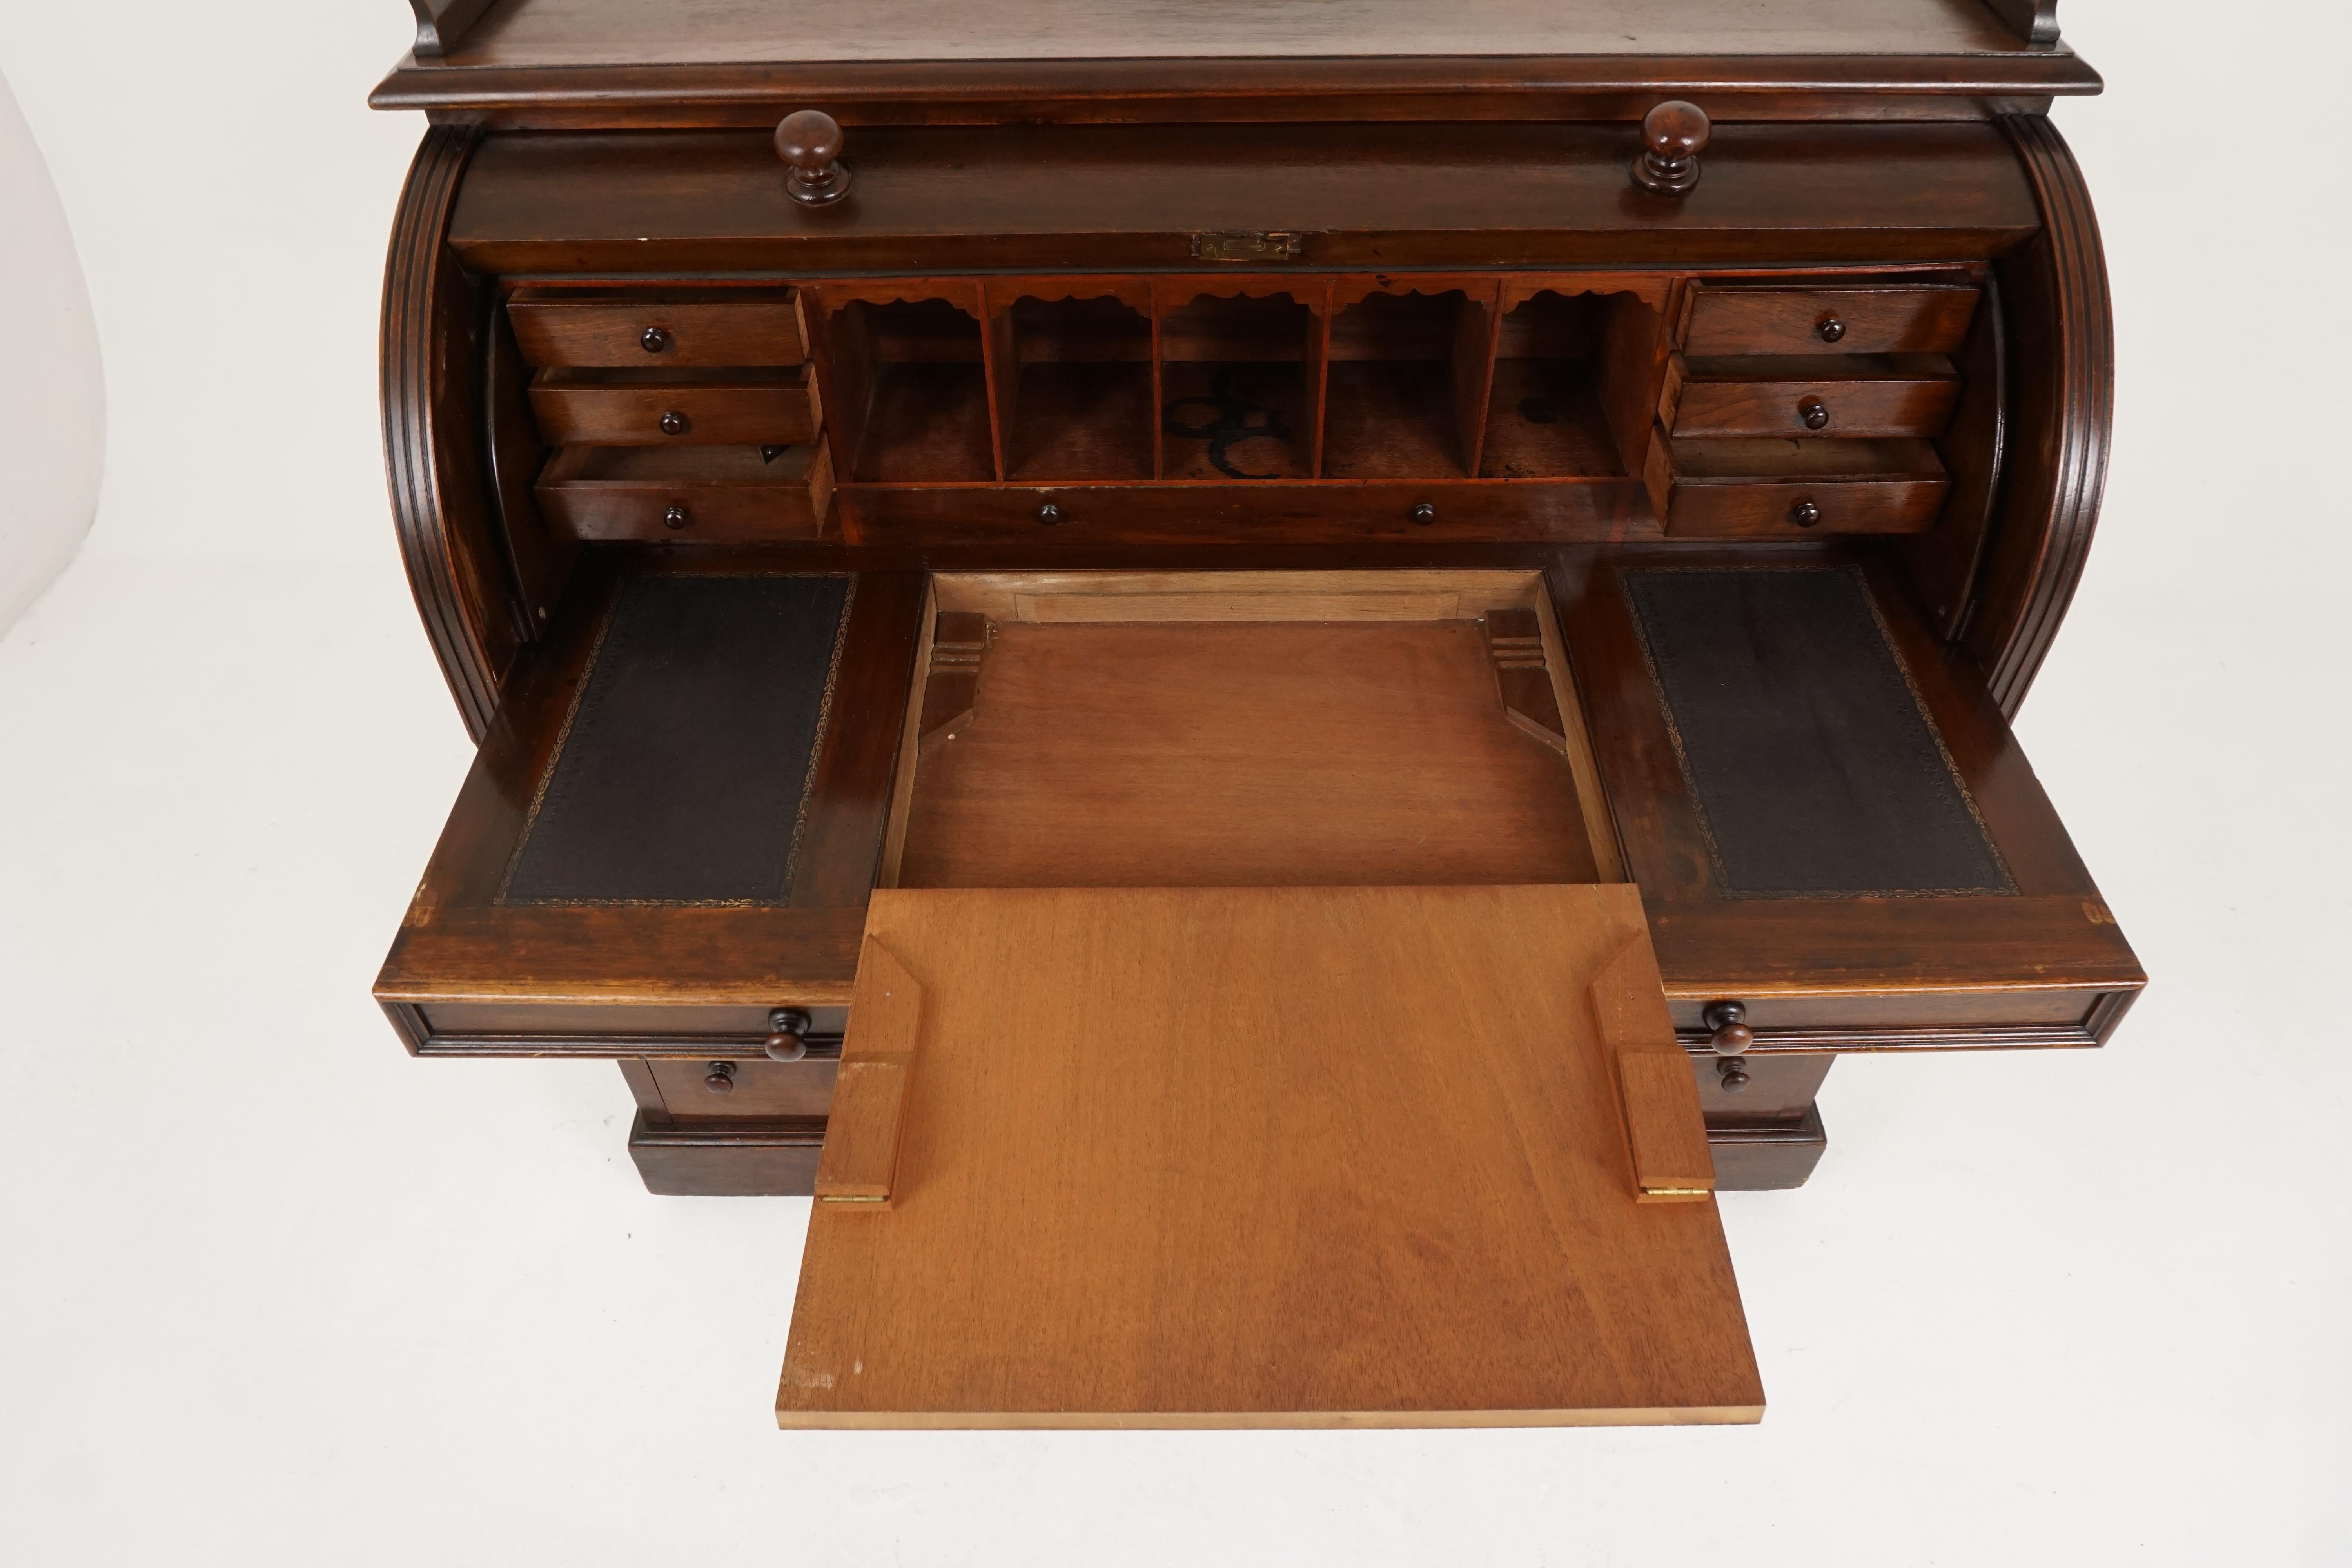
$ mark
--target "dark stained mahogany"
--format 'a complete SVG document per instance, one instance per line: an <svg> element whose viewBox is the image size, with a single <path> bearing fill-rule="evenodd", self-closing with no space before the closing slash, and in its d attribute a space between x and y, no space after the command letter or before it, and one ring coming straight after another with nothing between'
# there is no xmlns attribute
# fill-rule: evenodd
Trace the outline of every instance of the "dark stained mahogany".
<svg viewBox="0 0 2352 1568"><path fill-rule="evenodd" d="M1481 0L1439 8L1412 0L1372 0L1343 10L1231 0L1156 8L1024 0L982 8L929 0L878 7L789 10L711 0L650 8L620 0L512 0L470 28L471 0L411 0L442 14L436 32L377 91L373 102L538 128L598 123L643 127L722 124L771 127L788 110L819 106L845 124L1087 121L1638 119L1662 98L1737 102L1742 118L1981 117L1986 100L2097 91L2099 78L2059 42L2053 0L1864 0L1833 7L1791 0L1755 5L1719 0L1600 0L1567 8L1543 0Z"/></svg>
<svg viewBox="0 0 2352 1568"><path fill-rule="evenodd" d="M417 33L414 54L420 59L436 59L446 56L461 43L467 32L493 5L496 0L409 0L416 18Z"/></svg>
<svg viewBox="0 0 2352 1568"><path fill-rule="evenodd" d="M778 125L772 141L778 156L788 165L787 195L804 206L825 206L838 202L848 195L852 179L850 169L839 162L844 142L841 127L832 117L818 110L801 110L786 116Z"/></svg>
<svg viewBox="0 0 2352 1568"><path fill-rule="evenodd" d="M1649 110L1641 123L1643 148L1631 164L1633 182L1640 187L1655 195L1676 196L1685 195L1697 184L1701 173L1699 155L1709 142L1710 123L1705 111L1688 101L1671 100Z"/></svg>
<svg viewBox="0 0 2352 1568"><path fill-rule="evenodd" d="M2145 977L2008 729L2079 582L2099 509L2114 388L2105 264L2084 179L2045 110L2101 83L2058 37L2054 0L1484 0L1323 6L1263 0L1139 8L1101 0L787 9L728 0L414 0L418 43L373 100L431 116L396 216L383 292L383 410L394 521L422 620L479 753L376 985L388 1018L418 1054L599 1056L619 1060L638 1108L631 1153L659 1193L807 1193L814 1177L869 898L895 874L912 770L987 708L988 617L934 605L942 572L1509 570L1539 574L1549 611L1499 611L1481 634L1518 734L1588 738L1601 831L1638 888L1723 1187L1797 1185L1826 1146L1813 1097L1834 1053L2095 1046L2110 1037ZM738 731L651 744L602 806L614 823L670 799L799 803L761 827L758 888L516 875L566 755L599 737L592 675L659 692L716 622L653 649L612 630L635 583L732 574L854 583L839 627L693 667L694 701ZM1816 647L1774 648L1765 574L1798 570L1859 585L1885 654L1863 679ZM1755 624L1667 645L1627 584L1661 570L1758 575L1721 599ZM1830 792L1877 787L1881 837L1857 848L1767 787ZM659 782L665 761L803 776ZM1748 710L1728 721L1695 694L1738 678ZM791 720L814 750L740 729ZM1569 683L1550 685L1544 637L1564 644Z"/></svg>
<svg viewBox="0 0 2352 1568"><path fill-rule="evenodd" d="M1676 201L1653 200L1630 186L1626 162L1640 147L1635 126L1465 125L887 128L857 134L856 195L818 212L792 200L768 132L574 133L490 136L466 183L452 237L469 266L493 273L771 271L802 275L984 268L1049 274L1192 268L1199 234L1301 233L1298 264L1321 268L1803 264L1980 260L2024 244L2040 224L2032 192L2008 138L1991 124L1717 124L1706 157L1707 179Z"/></svg>
<svg viewBox="0 0 2352 1568"><path fill-rule="evenodd" d="M2033 184L2044 221L2036 239L2000 267L2010 320L2010 372L2015 402L2005 503L1995 523L1979 606L1962 635L1983 666L2002 711L2014 715L2049 649L2086 560L2105 485L2114 402L2113 323L2104 253L2093 205L2078 166L2058 131L2042 116L2011 116L2002 121Z"/></svg>
<svg viewBox="0 0 2352 1568"><path fill-rule="evenodd" d="M500 563L505 552L487 508L478 414L483 395L472 372L488 308L479 288L446 247L446 224L479 137L471 128L452 126L428 130L411 168L395 218L383 286L381 389L387 468L395 528L418 608L469 731L478 739L487 726L509 662L531 628Z"/></svg>

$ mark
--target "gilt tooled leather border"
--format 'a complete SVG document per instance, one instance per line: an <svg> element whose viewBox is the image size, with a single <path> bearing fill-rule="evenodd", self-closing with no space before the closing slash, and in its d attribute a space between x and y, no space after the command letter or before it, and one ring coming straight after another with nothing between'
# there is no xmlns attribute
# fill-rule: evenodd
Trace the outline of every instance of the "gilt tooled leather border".
<svg viewBox="0 0 2352 1568"><path fill-rule="evenodd" d="M1721 895L1731 900L1832 900L2017 896L2016 881L1895 640L1864 573L1859 567L1841 564L1759 568L1710 566L1648 567L1620 571L1618 585L1654 694ZM1900 680L1933 752L1920 755L1921 765L1937 769L1955 792L1999 878L1998 887L1893 886L1762 889L1739 887L1729 868L1654 644L1634 585L1636 578L1710 575L1839 575L1851 582L1884 651Z"/></svg>
<svg viewBox="0 0 2352 1568"><path fill-rule="evenodd" d="M856 595L857 574L845 572L825 573L685 573L662 574L666 580L733 580L776 577L841 579L846 583L831 643L806 768L797 796L794 822L777 896L772 899L553 898L512 900L509 890L546 805L563 797L562 761L578 722L610 697L600 693L596 677L609 635L630 584L624 584L604 606L575 694L569 705L502 876L494 902L500 906L544 908L776 908L788 906L803 842L814 784L829 733L838 678Z"/></svg>

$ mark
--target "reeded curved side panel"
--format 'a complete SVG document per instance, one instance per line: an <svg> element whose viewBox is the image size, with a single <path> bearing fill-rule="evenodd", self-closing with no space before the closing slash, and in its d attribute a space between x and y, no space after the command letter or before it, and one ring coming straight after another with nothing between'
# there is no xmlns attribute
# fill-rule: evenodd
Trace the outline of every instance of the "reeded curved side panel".
<svg viewBox="0 0 2352 1568"><path fill-rule="evenodd" d="M1964 636L2004 713L2014 717L2053 639L2085 565L2103 495L2113 418L2113 326L2105 268L2095 216L2078 167L2059 132L2042 116L2011 116L2001 121L2020 153L2043 216L2042 233L2000 268L2009 320L2014 402L2009 473L1978 607Z"/></svg>
<svg viewBox="0 0 2352 1568"><path fill-rule="evenodd" d="M484 489L475 380L479 291L443 243L461 176L479 136L471 127L435 127L427 131L404 189L387 258L381 348L382 408L389 488L395 527L419 613L471 734L478 741L495 707L499 682L520 641Z"/></svg>

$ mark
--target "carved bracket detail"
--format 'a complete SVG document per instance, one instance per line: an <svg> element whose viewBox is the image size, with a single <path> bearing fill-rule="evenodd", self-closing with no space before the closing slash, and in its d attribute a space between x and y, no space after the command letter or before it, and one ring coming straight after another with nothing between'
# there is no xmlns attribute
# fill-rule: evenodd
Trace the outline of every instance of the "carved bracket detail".
<svg viewBox="0 0 2352 1568"><path fill-rule="evenodd" d="M1564 754L1567 749L1565 728L1551 679L1536 611L1525 609L1498 609L1488 612L1484 622L1487 650L1496 676L1500 699L1512 726Z"/></svg>
<svg viewBox="0 0 2352 1568"><path fill-rule="evenodd" d="M2032 47L2038 49L2054 48L2060 40L2060 30L2057 16L2057 0L1985 0L1986 5L2014 32Z"/></svg>
<svg viewBox="0 0 2352 1568"><path fill-rule="evenodd" d="M938 615L924 691L924 702L919 734L919 754L950 737L974 715L981 667L992 631L985 616L981 613L944 611Z"/></svg>
<svg viewBox="0 0 2352 1568"><path fill-rule="evenodd" d="M409 0L417 21L417 35L413 52L420 58L440 58L457 46L490 6L492 0Z"/></svg>

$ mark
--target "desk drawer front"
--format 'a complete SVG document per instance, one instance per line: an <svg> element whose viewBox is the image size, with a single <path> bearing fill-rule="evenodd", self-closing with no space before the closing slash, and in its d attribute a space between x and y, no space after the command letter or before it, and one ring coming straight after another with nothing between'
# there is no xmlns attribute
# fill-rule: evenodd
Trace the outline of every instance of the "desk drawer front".
<svg viewBox="0 0 2352 1568"><path fill-rule="evenodd" d="M1792 539L1822 535L1917 532L1932 527L1949 486L1942 479L1849 481L1757 479L1732 482L1685 483L1676 488L1666 524L1667 537L1744 537Z"/></svg>
<svg viewBox="0 0 2352 1568"><path fill-rule="evenodd" d="M749 371L695 380L645 380L621 384L582 380L564 371L541 371L533 382L530 397L544 439L557 446L797 445L814 440L820 423L815 385L805 366L771 375Z"/></svg>
<svg viewBox="0 0 2352 1568"><path fill-rule="evenodd" d="M1652 447L1649 482L1669 538L1810 538L1827 534L1916 532L1933 526L1950 484L1932 445L1921 440L1741 438L1692 440L1670 437L1662 431Z"/></svg>
<svg viewBox="0 0 2352 1568"><path fill-rule="evenodd" d="M1950 353L1960 347L1977 303L1978 289L1965 285L1861 286L1797 288L1733 286L1695 288L1684 348L1690 355Z"/></svg>
<svg viewBox="0 0 2352 1568"><path fill-rule="evenodd" d="M812 1058L795 1062L650 1060L646 1065L669 1116L682 1119L720 1117L745 1118L823 1117L832 1104L838 1060Z"/></svg>
<svg viewBox="0 0 2352 1568"><path fill-rule="evenodd" d="M798 364L807 357L805 332L797 290L761 291L762 298L718 300L664 293L618 298L598 289L593 298L561 289L520 290L509 303L509 314L524 359L533 366L638 369L655 366L709 367Z"/></svg>
<svg viewBox="0 0 2352 1568"><path fill-rule="evenodd" d="M697 447L692 448L595 447L567 449L551 459L534 489L542 514L579 540L730 543L821 537L834 489L829 452L820 444L782 448Z"/></svg>
<svg viewBox="0 0 2352 1568"><path fill-rule="evenodd" d="M1675 360L1660 413L1669 434L1680 437L1779 437L1800 439L1908 437L1931 438L1943 433L1958 396L1959 384L1948 362L1940 356L1822 356Z"/></svg>

